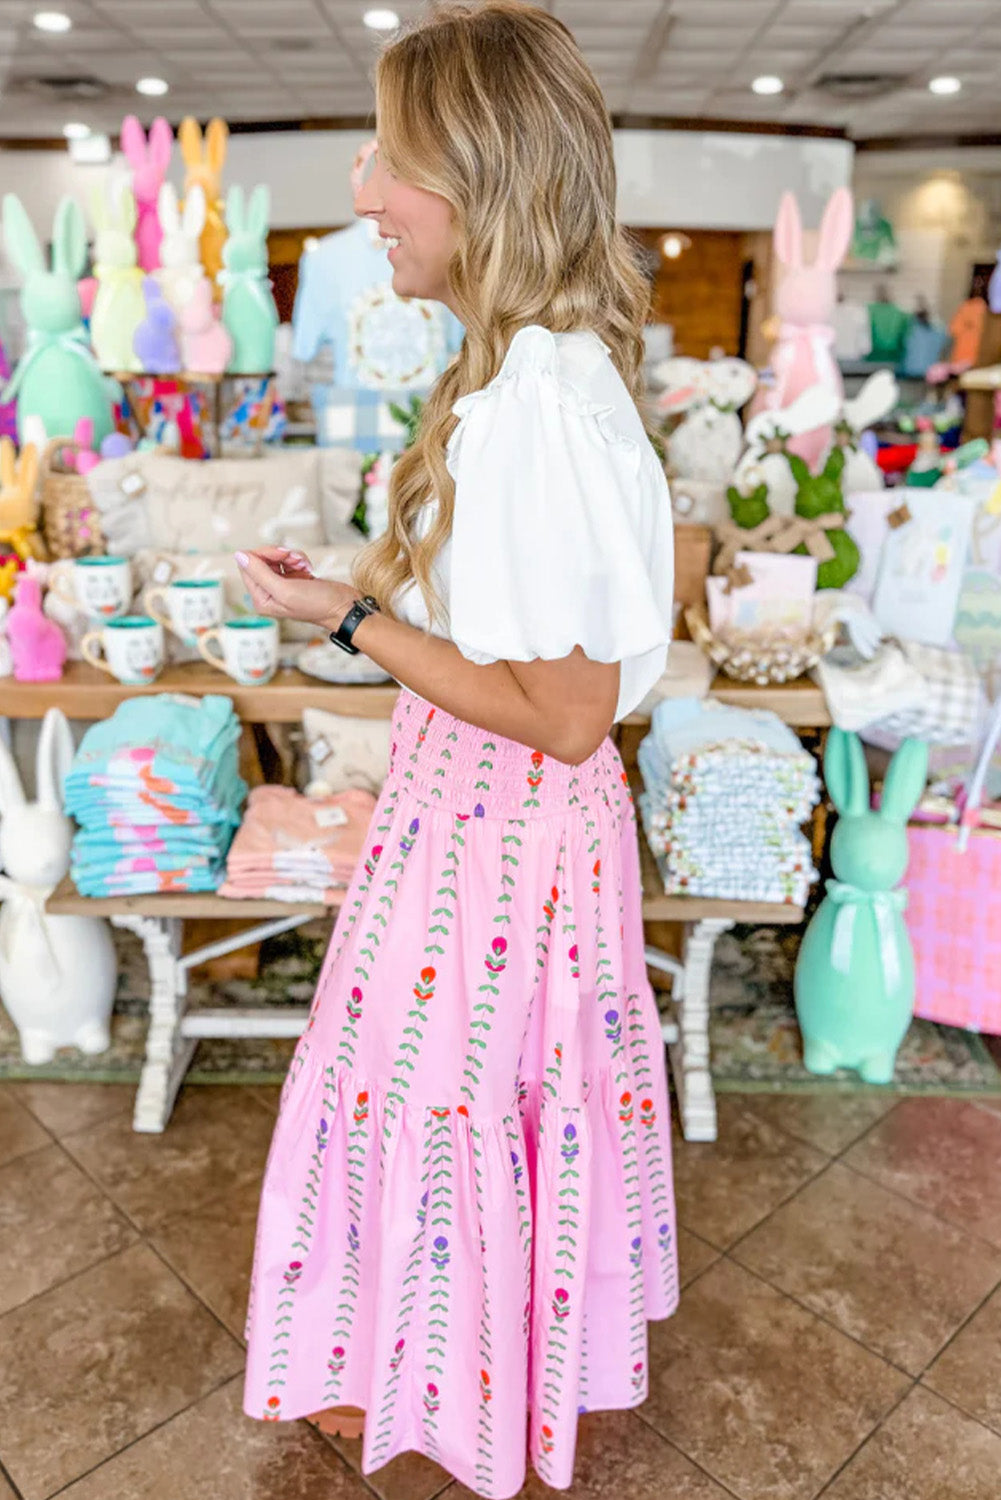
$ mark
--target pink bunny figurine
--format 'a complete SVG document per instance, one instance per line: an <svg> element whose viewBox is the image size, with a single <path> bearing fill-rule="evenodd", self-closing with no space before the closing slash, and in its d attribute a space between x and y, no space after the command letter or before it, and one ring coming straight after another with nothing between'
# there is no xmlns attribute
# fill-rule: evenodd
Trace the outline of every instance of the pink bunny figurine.
<svg viewBox="0 0 1001 1500"><path fill-rule="evenodd" d="M232 340L228 331L216 318L212 302L212 287L207 278L194 283L190 298L182 307L180 312L182 352L185 370L202 374L220 374L225 371L232 353Z"/></svg>
<svg viewBox="0 0 1001 1500"><path fill-rule="evenodd" d="M7 617L6 632L13 659L13 674L16 680L27 682L57 681L61 678L67 653L66 641L60 626L43 614L40 578L24 573L15 588L15 602Z"/></svg>
<svg viewBox="0 0 1001 1500"><path fill-rule="evenodd" d="M780 321L778 339L771 354L775 385L766 390L760 389L750 415L762 410L782 410L790 406L807 388L820 389L843 399L843 383L834 353L833 317L836 304L836 273L851 242L854 224L853 198L848 188L838 188L827 203L820 226L817 252L812 264L804 265L802 251L802 226L795 195L786 191L781 200L773 234L774 254L784 270L775 290L774 309ZM790 439L788 449L816 468L834 438L830 427L821 427Z"/></svg>
<svg viewBox="0 0 1001 1500"><path fill-rule="evenodd" d="M150 129L148 145L146 135L137 117L130 115L123 120L120 139L122 150L133 170L132 186L138 213L135 235L138 266L145 271L152 271L160 265L160 248L162 233L157 206L159 190L169 165L173 146L173 131L164 117L155 118Z"/></svg>

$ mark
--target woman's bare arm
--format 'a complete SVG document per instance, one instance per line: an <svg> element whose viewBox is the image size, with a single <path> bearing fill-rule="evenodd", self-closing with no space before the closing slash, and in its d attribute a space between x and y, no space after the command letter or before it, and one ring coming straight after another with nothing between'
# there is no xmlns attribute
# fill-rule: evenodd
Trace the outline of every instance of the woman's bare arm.
<svg viewBox="0 0 1001 1500"><path fill-rule="evenodd" d="M563 762L577 764L588 758L604 740L613 722L619 687L619 665L592 662L579 647L562 660L481 664L470 663L453 643L378 613L363 619L354 632L353 642L402 684L445 711L487 731L508 737ZM274 618L292 618L312 623L327 631L336 630L358 595L351 585L315 578L298 555L281 548L268 548L237 556L254 608Z"/></svg>

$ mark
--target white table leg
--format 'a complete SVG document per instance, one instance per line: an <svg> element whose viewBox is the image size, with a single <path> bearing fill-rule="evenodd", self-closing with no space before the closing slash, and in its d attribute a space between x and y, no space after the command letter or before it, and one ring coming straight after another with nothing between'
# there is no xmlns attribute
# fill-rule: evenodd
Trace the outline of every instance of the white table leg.
<svg viewBox="0 0 1001 1500"><path fill-rule="evenodd" d="M717 1139L716 1107L711 1074L709 1032L709 994L712 958L717 936L733 927L733 920L713 918L686 925L684 943L684 976L678 1009L680 1036L669 1048L672 1070L685 1140L708 1142Z"/></svg>
<svg viewBox="0 0 1001 1500"><path fill-rule="evenodd" d="M124 912L110 917L113 925L134 932L142 941L150 975L150 1018L144 1061L134 1107L133 1127L138 1132L159 1133L165 1129L179 1088L197 1045L197 1039L187 1039L181 1034L187 987L186 969L181 962L182 918L157 918Z"/></svg>

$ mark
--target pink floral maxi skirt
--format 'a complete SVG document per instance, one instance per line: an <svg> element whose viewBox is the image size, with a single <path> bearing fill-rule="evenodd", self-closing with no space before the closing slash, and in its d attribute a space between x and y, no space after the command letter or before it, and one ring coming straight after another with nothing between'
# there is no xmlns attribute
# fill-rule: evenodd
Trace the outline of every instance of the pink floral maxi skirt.
<svg viewBox="0 0 1001 1500"><path fill-rule="evenodd" d="M543 1482L561 1489L572 1483L578 1412L638 1406L648 1395L647 1322L673 1313L678 1293L668 1096L659 1019L646 975L635 815L621 761L609 740L582 766L568 766L451 717L404 689L395 710L391 767L287 1077L264 1180L247 1319L246 1414L285 1421L337 1404L366 1410L362 1468L367 1475L407 1448L421 1451L481 1496L504 1500L523 1486L527 1453Z"/></svg>

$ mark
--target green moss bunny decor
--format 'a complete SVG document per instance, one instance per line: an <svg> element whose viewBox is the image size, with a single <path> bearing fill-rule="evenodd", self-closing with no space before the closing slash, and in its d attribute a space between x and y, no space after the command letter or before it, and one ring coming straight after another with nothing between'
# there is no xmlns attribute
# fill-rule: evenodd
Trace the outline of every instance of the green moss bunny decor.
<svg viewBox="0 0 1001 1500"><path fill-rule="evenodd" d="M804 519L811 520L821 516L840 514L847 515L842 486L842 477L846 460L845 450L837 446L831 450L820 473L814 474L799 456L790 453L788 460L797 488L795 513ZM860 562L859 548L850 534L842 528L832 528L824 533L834 551L834 557L818 565L817 589L842 589L857 572Z"/></svg>

